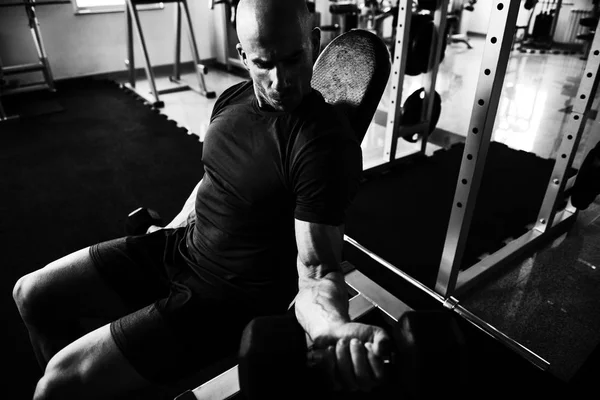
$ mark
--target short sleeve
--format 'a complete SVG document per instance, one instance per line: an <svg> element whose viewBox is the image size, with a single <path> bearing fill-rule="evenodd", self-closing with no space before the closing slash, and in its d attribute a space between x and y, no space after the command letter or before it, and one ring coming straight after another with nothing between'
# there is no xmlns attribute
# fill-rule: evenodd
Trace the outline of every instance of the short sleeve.
<svg viewBox="0 0 600 400"><path fill-rule="evenodd" d="M248 89L251 84L251 81L243 81L233 85L225 90L217 99L213 107L210 118L210 122L212 123L214 119L219 113L227 104L232 98L234 98L242 92Z"/></svg>
<svg viewBox="0 0 600 400"><path fill-rule="evenodd" d="M343 137L332 133L331 135L321 135L306 143L298 153L292 165L292 171L294 191L296 201L294 216L299 220L336 226L344 223L347 209L356 195L362 173L362 157L360 145L353 139Z"/></svg>

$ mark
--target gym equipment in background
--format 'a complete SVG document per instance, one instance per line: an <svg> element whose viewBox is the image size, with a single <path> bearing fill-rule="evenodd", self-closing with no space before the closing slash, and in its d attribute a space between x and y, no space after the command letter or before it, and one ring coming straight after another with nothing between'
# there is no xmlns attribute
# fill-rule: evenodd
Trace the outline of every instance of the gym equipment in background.
<svg viewBox="0 0 600 400"><path fill-rule="evenodd" d="M446 221L447 230L441 247L443 251L430 283L437 293L445 297L454 296L465 292L524 253L547 244L549 240L561 234L576 220L577 210L572 204L567 204L568 192L575 182L572 170L572 164L596 94L600 64L600 57L589 57L582 72L581 81L571 109L566 115L556 160L548 179L544 183L545 193L539 207L535 205L533 226L522 226L523 230L506 239L501 248L493 249L472 262L467 260L469 234L473 220L490 148L497 109L504 85L505 75L511 55L514 33L521 3L495 0L492 4L487 37L483 44L483 56L465 142L460 163L458 178L453 185L453 200L447 203L450 213ZM404 126L402 120L405 116L402 109L404 80L405 56L408 45L407 32L410 28L412 0L401 0L397 32L397 41L392 74L390 100L387 112L386 131L382 163L372 165L363 171L364 179L380 177L399 167L409 166L417 159L428 157L428 142L425 137L421 141L421 148L399 154L397 149L399 138L430 130L430 123L426 118L417 126ZM435 78L435 69L423 78L423 87L429 91L431 101L428 105L433 116ZM596 30L591 51L600 53L600 36ZM372 249L383 257L392 258L390 254L383 254L379 249ZM390 198L383 190L377 198ZM397 243L388 243L391 249L397 249ZM346 231L351 233L352 225L348 222ZM387 213L384 220L388 222L392 213ZM397 262L398 268L410 269ZM445 12L445 6L436 12Z"/></svg>
<svg viewBox="0 0 600 400"><path fill-rule="evenodd" d="M555 45L553 37L555 32L562 4L562 0L544 0L540 1L534 0L528 0L523 3L523 7L531 12L526 26L516 26L515 35L517 30L523 30L523 37L518 41L520 44L518 48L519 51L526 52L528 49L546 51L551 50Z"/></svg>
<svg viewBox="0 0 600 400"><path fill-rule="evenodd" d="M357 28L368 30L379 36L387 44L393 58L395 49L395 29L398 17L398 6L392 6L392 2L370 0L363 2L330 0L332 3L329 9L342 33ZM443 61L447 39L447 29L445 34L440 34L434 19L435 12L441 8L441 0L420 0L416 6L411 18L409 38L410 42L407 56L405 74L414 76L429 72L433 66L430 62L431 48L437 46L437 41L442 37L443 48L439 62ZM391 37L385 37L383 26L385 20L392 18L392 32Z"/></svg>
<svg viewBox="0 0 600 400"><path fill-rule="evenodd" d="M406 311L397 321L391 322L384 320L367 322L385 329L393 342L391 356L383 360L387 378L381 386L368 393L364 393L364 398L399 398L412 400L441 398L447 394L448 386L438 381L431 385L432 376L439 380L442 375L444 381L452 384L466 380L465 374L467 367L465 338L455 319L455 315L447 310L429 311ZM295 399L326 399L333 395L333 384L319 363L319 354L326 351L309 347L304 329L299 325L293 309L279 316L266 316L255 318L246 327L241 338L238 372L241 395L248 400L256 400L280 398ZM453 369L443 367L447 361L452 359ZM344 397L352 394L343 392L334 395ZM359 318L353 322L361 322Z"/></svg>
<svg viewBox="0 0 600 400"><path fill-rule="evenodd" d="M237 36L236 27L236 11L239 0L209 0L209 11L215 11L215 5L220 4L224 6L224 12L222 13L223 35L225 58L225 63L228 71L232 71L232 67L236 67L240 71L246 72L245 65L241 62L236 46L239 41Z"/></svg>
<svg viewBox="0 0 600 400"><path fill-rule="evenodd" d="M137 6L144 4L155 4L161 2L154 0L126 0L125 12L126 16L127 56L125 63L128 70L128 82L122 85L148 101L152 107L159 108L164 107L164 102L160 100L159 95L183 91L192 90L208 98L216 98L215 91L207 91L203 75L207 73L207 68L201 64L188 6L186 0L163 0L162 3L174 3L176 8L175 57L173 68L173 74L168 79L177 85L173 88L157 89L153 68L150 61L138 13ZM182 13L185 18L195 73L199 83L197 87L184 83L181 78L180 69L181 35ZM134 27L137 32L145 62L144 66L146 75L150 86L152 97L148 97L145 93L140 92L136 87L136 74L134 62L133 33Z"/></svg>
<svg viewBox="0 0 600 400"><path fill-rule="evenodd" d="M239 0L209 0L209 10L213 11L216 5L224 5L223 20L223 36L225 55L225 63L228 70L232 71L234 67L247 76L247 73L244 65L240 60L236 47L238 40L236 29L236 13ZM330 41L325 38L331 36L335 37L342 33L342 29L339 24L335 23L328 25L321 24L321 13L316 10L316 5L314 0L307 0L306 2L309 12L312 17L312 26L321 28L322 36L321 36L323 47Z"/></svg>
<svg viewBox="0 0 600 400"><path fill-rule="evenodd" d="M474 11L474 7L478 0L468 0L467 2L450 0L449 10L447 15L446 30L447 40L449 40L451 44L456 43L463 43L467 45L467 48L472 49L472 45L466 32L461 29L461 24L462 16L465 11L470 12Z"/></svg>
<svg viewBox="0 0 600 400"><path fill-rule="evenodd" d="M394 48L392 52L393 62L392 73L394 78L390 94L390 104L388 110L379 114L386 114L385 118L384 163L374 167L370 173L376 174L380 170L388 168L395 161L399 138L406 138L410 141L421 141L421 154L424 154L428 136L433 126L432 122L435 118L434 108L437 73L441 62L444 58L448 38L446 27L448 3L444 2L438 6L425 3L427 7L436 11L422 9L414 5L412 1L401 2L396 20L397 26L395 32ZM421 113L416 115L403 110L403 98L402 94L405 75L419 75L423 75L422 85L424 89L422 101L422 105L413 109L421 109Z"/></svg>
<svg viewBox="0 0 600 400"><path fill-rule="evenodd" d="M331 0L332 4L330 5L329 10L335 20L335 24L340 27L339 32L344 33L359 26L359 17L361 13L361 10L359 6L356 2Z"/></svg>
<svg viewBox="0 0 600 400"><path fill-rule="evenodd" d="M394 61L394 74L401 77L399 84L392 87L391 104L396 110L395 114L401 114L401 118L390 117L394 112L388 109L386 117L386 111L378 110L377 120L387 119L387 123L379 123L386 126L386 143L391 143L392 148L384 157L386 158L395 153L397 144L396 138L401 137L410 142L415 143L432 132L438 122L441 111L441 99L435 91L435 83L439 66L444 59L448 40L463 41L458 39L453 39L447 24L447 2L442 8L442 2L434 0L422 0L417 4L413 4L408 11L406 6L402 11L402 17L399 21L399 7L394 7L390 12L394 19L394 24L405 29L395 28L391 43L382 37L386 44L391 45L390 52ZM416 76L424 74L424 90L406 100L404 107L398 107L401 101L403 75ZM397 52L401 52L402 56L396 56ZM403 34L398 38L398 32ZM386 17L386 14L379 14Z"/></svg>
<svg viewBox="0 0 600 400"><path fill-rule="evenodd" d="M442 47L438 64L442 62L444 58L447 41L447 35L440 34L434 20L433 15L429 12L424 13L416 13L412 15L409 39L410 41L407 56L405 73L411 76L415 76L429 72L433 67L433 63L431 63L431 49L437 47L437 43L441 37Z"/></svg>
<svg viewBox="0 0 600 400"><path fill-rule="evenodd" d="M0 3L0 8L13 7L24 7L27 17L30 30L37 52L38 58L38 62L11 66L4 66L0 57L0 122L17 119L20 115L7 115L1 101L4 96L21 93L28 91L42 90L55 91L54 79L46 51L43 42L42 34L39 22L36 13L36 6L43 6L67 4L71 4L71 0L55 0L40 2L36 2L33 0L23 0ZM32 83L11 88L9 84L5 81L5 76L33 72L42 72L45 81Z"/></svg>
<svg viewBox="0 0 600 400"><path fill-rule="evenodd" d="M443 2L442 0L417 0L418 8L422 10L426 10L432 12L436 11L437 10L442 6Z"/></svg>
<svg viewBox="0 0 600 400"><path fill-rule="evenodd" d="M536 16L533 29L532 36L537 39L542 38L544 39L550 36L552 26L554 10L547 10L549 11L542 12Z"/></svg>
<svg viewBox="0 0 600 400"><path fill-rule="evenodd" d="M598 24L599 20L597 6L597 2L591 16L592 17L584 17L579 20L579 25L585 27L589 31L577 35L576 38L580 40L584 41L584 55L581 59L587 59L591 46L590 46L595 34Z"/></svg>
<svg viewBox="0 0 600 400"><path fill-rule="evenodd" d="M425 89L421 88L412 93L404 102L402 120L403 125L414 125L420 122L426 106L425 97ZM426 134L431 134L435 128L439 120L441 113L441 95L436 91L434 91L434 102L429 128ZM420 136L419 134L412 134L401 137L409 142L415 143L419 140Z"/></svg>
<svg viewBox="0 0 600 400"><path fill-rule="evenodd" d="M213 10L215 4L226 4L229 11L229 22L231 26L234 30L236 29L237 17L237 8L240 0L209 0L209 10Z"/></svg>

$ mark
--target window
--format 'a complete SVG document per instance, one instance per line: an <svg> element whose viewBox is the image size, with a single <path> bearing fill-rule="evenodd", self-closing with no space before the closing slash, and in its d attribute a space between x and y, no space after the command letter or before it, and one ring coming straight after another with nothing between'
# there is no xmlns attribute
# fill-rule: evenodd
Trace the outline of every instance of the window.
<svg viewBox="0 0 600 400"><path fill-rule="evenodd" d="M104 13L115 12L120 12L124 11L125 4L125 0L73 0L76 14ZM145 4L137 6L137 10L147 10L164 9L164 3L157 2L156 4Z"/></svg>

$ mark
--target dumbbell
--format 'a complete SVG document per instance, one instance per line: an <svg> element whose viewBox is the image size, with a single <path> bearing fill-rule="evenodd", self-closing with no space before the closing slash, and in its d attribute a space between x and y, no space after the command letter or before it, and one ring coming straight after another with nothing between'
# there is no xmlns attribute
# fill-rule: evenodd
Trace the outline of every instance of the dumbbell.
<svg viewBox="0 0 600 400"><path fill-rule="evenodd" d="M148 208L140 207L130 213L127 217L125 224L125 233L130 236L135 235L141 235L147 233L148 228L153 225L159 226L163 226L163 222L159 214L155 211Z"/></svg>
<svg viewBox="0 0 600 400"><path fill-rule="evenodd" d="M241 339L238 370L240 389L243 398L248 400L276 398L317 400L321 397L331 399L337 396L346 399L389 399L394 398L415 400L447 397L450 388L454 391L465 385L467 357L465 339L451 311L408 311L394 325L386 329L393 339L395 347L392 358L384 361L387 378L383 385L368 393L332 392L332 382L317 366L309 367L309 352L304 331L292 313L279 316L268 316L255 318L246 326Z"/></svg>

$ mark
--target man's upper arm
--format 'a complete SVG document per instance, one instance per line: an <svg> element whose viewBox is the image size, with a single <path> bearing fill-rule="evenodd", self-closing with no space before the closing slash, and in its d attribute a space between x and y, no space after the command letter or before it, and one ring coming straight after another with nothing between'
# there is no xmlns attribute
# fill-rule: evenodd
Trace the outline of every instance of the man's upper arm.
<svg viewBox="0 0 600 400"><path fill-rule="evenodd" d="M291 169L292 185L296 202L294 211L299 262L323 277L328 271L318 269L339 269L343 239L343 227L346 211L356 194L362 173L362 153L360 145L337 126L333 126L329 121L314 128L313 136L307 135L308 139L299 142L294 155ZM298 270L300 274L307 271Z"/></svg>
<svg viewBox="0 0 600 400"><path fill-rule="evenodd" d="M345 212L356 194L362 173L362 158L360 146L350 140L339 140L334 137L325 135L313 141L301 151L298 154L293 165L293 186L296 199L295 217L300 220L323 224L336 225L343 224L345 217Z"/></svg>

